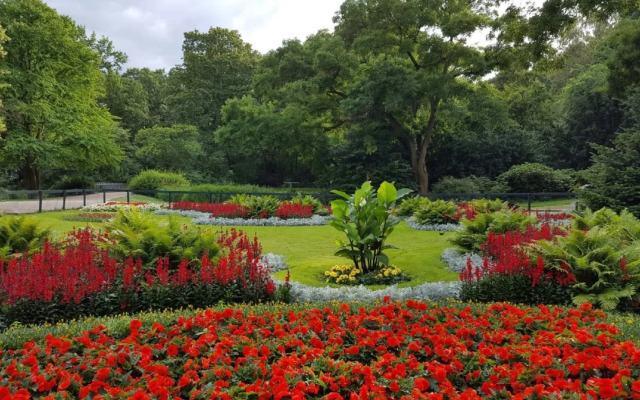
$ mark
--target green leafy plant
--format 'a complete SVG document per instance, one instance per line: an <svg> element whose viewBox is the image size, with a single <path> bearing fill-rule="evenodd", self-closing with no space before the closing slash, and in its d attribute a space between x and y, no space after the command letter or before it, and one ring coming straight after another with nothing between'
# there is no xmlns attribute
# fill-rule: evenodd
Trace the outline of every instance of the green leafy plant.
<svg viewBox="0 0 640 400"><path fill-rule="evenodd" d="M329 224L347 235L347 242L337 240L338 249L335 254L352 260L355 267L366 273L379 270L382 265L389 265L389 259L384 250L395 247L385 244L386 240L392 232L399 221L391 217L397 201L409 193L409 189L396 190L394 185L385 181L380 186L376 193L370 182L366 181L352 196L337 190L331 192L343 198L331 202L334 219Z"/></svg>
<svg viewBox="0 0 640 400"><path fill-rule="evenodd" d="M538 219L534 216L525 214L520 212L507 210L503 210L493 213L480 213L472 220L462 219L461 223L464 228L460 231L455 233L451 240L451 242L468 252L478 252L480 249L480 245L486 242L488 233L503 233L517 230L524 231L528 225L535 224Z"/></svg>
<svg viewBox="0 0 640 400"><path fill-rule="evenodd" d="M159 221L150 216L139 211L135 206L129 210L120 209L114 218L108 221L105 226L110 238L114 240L116 244L110 244L109 249L121 258L132 257L141 259L146 267L155 269L155 264L158 257L169 257L171 269L175 268L183 259L187 259L191 265L199 263L204 252L211 258L216 257L219 253L218 237L212 229L202 229L196 226L180 224L177 219L171 218L166 221Z"/></svg>
<svg viewBox="0 0 640 400"><path fill-rule="evenodd" d="M519 165L513 166L507 171L501 174L497 179L498 183L507 187L509 192L520 193L559 192L564 192L570 190L574 184L575 180L567 170L556 170L543 164L533 163L526 163Z"/></svg>
<svg viewBox="0 0 640 400"><path fill-rule="evenodd" d="M509 205L505 202L499 199L492 200L488 199L477 199L467 202L469 206L473 207L480 213L495 212L503 210L509 209Z"/></svg>
<svg viewBox="0 0 640 400"><path fill-rule="evenodd" d="M405 198L399 205L396 210L396 215L401 216L412 216L416 211L429 202L428 198L421 196L417 195L411 197Z"/></svg>
<svg viewBox="0 0 640 400"><path fill-rule="evenodd" d="M240 205L247 208L248 212L248 218L258 218L271 217L276 215L276 211L281 202L276 198L272 196L259 196L243 194L239 194L231 197L227 202L230 203Z"/></svg>
<svg viewBox="0 0 640 400"><path fill-rule="evenodd" d="M546 269L560 270L568 266L575 276L576 282L572 287L574 303L578 305L589 302L608 310L614 309L624 300L629 300L634 298L640 285L640 221L628 212L618 215L607 208L594 213L590 212L574 221L574 228L564 237L558 237L552 242L547 241L539 242L534 250L544 257Z"/></svg>
<svg viewBox="0 0 640 400"><path fill-rule="evenodd" d="M455 202L440 200L433 201L426 201L421 207L417 209L413 215L413 217L418 223L423 225L436 224L457 223L458 219L456 216L458 212L458 208Z"/></svg>
<svg viewBox="0 0 640 400"><path fill-rule="evenodd" d="M19 216L0 216L0 259L15 253L20 253L41 248L44 242L50 234L50 229L40 227L39 221L31 217Z"/></svg>

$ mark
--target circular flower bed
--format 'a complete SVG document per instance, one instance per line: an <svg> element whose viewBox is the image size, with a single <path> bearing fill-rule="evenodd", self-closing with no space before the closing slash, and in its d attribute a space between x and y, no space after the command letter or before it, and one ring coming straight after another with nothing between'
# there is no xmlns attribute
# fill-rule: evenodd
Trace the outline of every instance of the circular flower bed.
<svg viewBox="0 0 640 400"><path fill-rule="evenodd" d="M132 320L126 338L111 337L105 327L99 326L74 338L48 336L43 343L27 342L22 349L0 351L0 373L4 378L0 386L0 398L111 398L328 399L442 399L621 398L639 398L640 349L633 343L619 341L617 327L602 323L605 314L585 306L578 309L522 308L498 303L485 307L435 307L411 299L405 303L389 303L373 306L343 304L299 311L275 308L259 313L229 309L220 312L208 310L192 318L180 318L173 327L157 323L145 328L139 320Z"/></svg>

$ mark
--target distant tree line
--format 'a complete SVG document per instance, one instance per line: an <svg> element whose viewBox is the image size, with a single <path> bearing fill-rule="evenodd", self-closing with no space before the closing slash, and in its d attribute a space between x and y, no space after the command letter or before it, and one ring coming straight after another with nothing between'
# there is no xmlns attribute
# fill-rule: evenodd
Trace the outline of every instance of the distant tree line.
<svg viewBox="0 0 640 400"><path fill-rule="evenodd" d="M193 183L232 182L277 186L288 180L315 187L353 188L369 177L376 182L387 180L425 192L439 186L451 190L467 187L485 191L499 187L511 167L540 164L561 171L560 182L571 176L570 185L591 184L592 188L612 176L625 176L628 165L606 166L613 153L638 146L640 111L640 14L633 0L547 0L533 12L516 1L378 0L346 0L335 14L335 31L320 31L304 40L289 40L263 56L242 39L239 32L217 27L205 32L193 31L184 33L183 62L168 71L124 67L128 58L106 37L99 38L38 0L0 0L0 187L37 189L84 184L93 180L127 182L142 170L153 169L182 173ZM478 32L489 35L478 42ZM619 158L633 160L634 153Z"/></svg>

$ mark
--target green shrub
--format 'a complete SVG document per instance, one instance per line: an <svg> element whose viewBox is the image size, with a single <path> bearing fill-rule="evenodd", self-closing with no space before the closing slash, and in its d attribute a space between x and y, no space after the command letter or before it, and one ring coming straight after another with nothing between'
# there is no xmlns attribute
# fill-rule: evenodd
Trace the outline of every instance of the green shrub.
<svg viewBox="0 0 640 400"><path fill-rule="evenodd" d="M189 181L181 174L169 172L165 172L154 170L146 170L135 176L129 183L129 189L138 190L150 190L169 189L183 187L189 185Z"/></svg>
<svg viewBox="0 0 640 400"><path fill-rule="evenodd" d="M559 271L568 266L575 276L576 282L573 286L573 302L578 305L588 302L609 310L615 309L621 301L634 299L640 284L640 222L628 212L618 217L613 211L604 209L594 213L590 213L574 222L574 229L570 230L566 237L558 237L552 242L539 242L534 250L543 256L546 268ZM586 226L588 230L579 229Z"/></svg>
<svg viewBox="0 0 640 400"><path fill-rule="evenodd" d="M228 201L230 203L240 205L248 209L247 217L249 218L272 217L276 215L276 211L281 203L278 199L272 196L258 196L243 194L239 194L231 197Z"/></svg>
<svg viewBox="0 0 640 400"><path fill-rule="evenodd" d="M15 253L22 253L31 250L36 250L41 248L44 242L50 234L50 229L46 228L41 228L37 219L24 216L4 216L0 215L0 259Z"/></svg>
<svg viewBox="0 0 640 400"><path fill-rule="evenodd" d="M444 177L432 186L432 192L437 193L485 193L492 190L494 183L488 177L477 177L472 175L464 178L456 178L449 176Z"/></svg>
<svg viewBox="0 0 640 400"><path fill-rule="evenodd" d="M401 216L411 216L421 207L429 202L428 198L421 196L418 195L406 198L405 198L396 209L396 215Z"/></svg>
<svg viewBox="0 0 640 400"><path fill-rule="evenodd" d="M449 201L437 200L435 201L428 201L421 206L413 215L413 217L417 223L424 225L435 224L457 223L458 221L457 215L458 211L458 208L456 203Z"/></svg>
<svg viewBox="0 0 640 400"><path fill-rule="evenodd" d="M488 302L501 302L505 301L519 304L520 303L531 305L547 304L566 305L571 304L571 288L568 286L562 286L554 282L543 281L533 287L531 278L521 275L512 275L488 274L479 281L469 282L462 283L460 294L461 301Z"/></svg>
<svg viewBox="0 0 640 400"><path fill-rule="evenodd" d="M169 218L168 222L158 220L137 210L135 206L128 211L121 208L114 218L105 223L105 228L109 233L109 238L114 239L117 243L108 245L109 250L121 259L129 257L140 258L147 268L155 268L155 264L158 257L169 257L171 268L175 268L183 259L187 259L191 265L198 264L204 252L212 259L219 254L220 247L217 243L218 237L213 230L201 228L190 224L186 225L180 224L177 219Z"/></svg>
<svg viewBox="0 0 640 400"><path fill-rule="evenodd" d="M509 192L520 193L559 192L565 192L571 190L572 186L574 185L575 181L571 174L561 170L556 170L543 164L531 163L527 163L514 166L507 171L501 174L498 178L498 183L503 185L507 188Z"/></svg>
<svg viewBox="0 0 640 400"><path fill-rule="evenodd" d="M525 214L520 212L507 210L504 210L493 213L479 213L472 221L465 219L460 220L464 228L460 231L456 232L450 240L454 244L468 252L479 252L482 244L486 242L488 233L490 232L498 234L517 230L524 231L528 225L535 224L538 219L534 216Z"/></svg>
<svg viewBox="0 0 640 400"><path fill-rule="evenodd" d="M474 207L479 212L484 213L488 212L493 213L501 210L505 210L509 209L508 203L504 202L499 199L492 200L488 199L476 199L466 203L470 206Z"/></svg>
<svg viewBox="0 0 640 400"><path fill-rule="evenodd" d="M95 181L92 177L83 175L79 175L67 176L65 175L59 180L50 187L51 190L59 190L82 189L91 189L95 187Z"/></svg>

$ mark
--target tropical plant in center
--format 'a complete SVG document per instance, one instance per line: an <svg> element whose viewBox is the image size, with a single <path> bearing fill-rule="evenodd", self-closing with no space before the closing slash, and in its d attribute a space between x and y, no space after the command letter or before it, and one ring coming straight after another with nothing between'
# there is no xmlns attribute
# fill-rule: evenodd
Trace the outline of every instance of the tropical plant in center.
<svg viewBox="0 0 640 400"><path fill-rule="evenodd" d="M336 242L339 247L335 254L352 260L355 267L365 273L376 271L383 265L389 265L389 259L384 250L396 247L384 244L386 240L400 220L392 217L392 213L398 200L412 191L408 189L397 190L392 183L383 182L376 192L368 180L352 195L336 190L331 192L343 198L330 202L334 218L329 224L347 235L347 241L340 240Z"/></svg>

